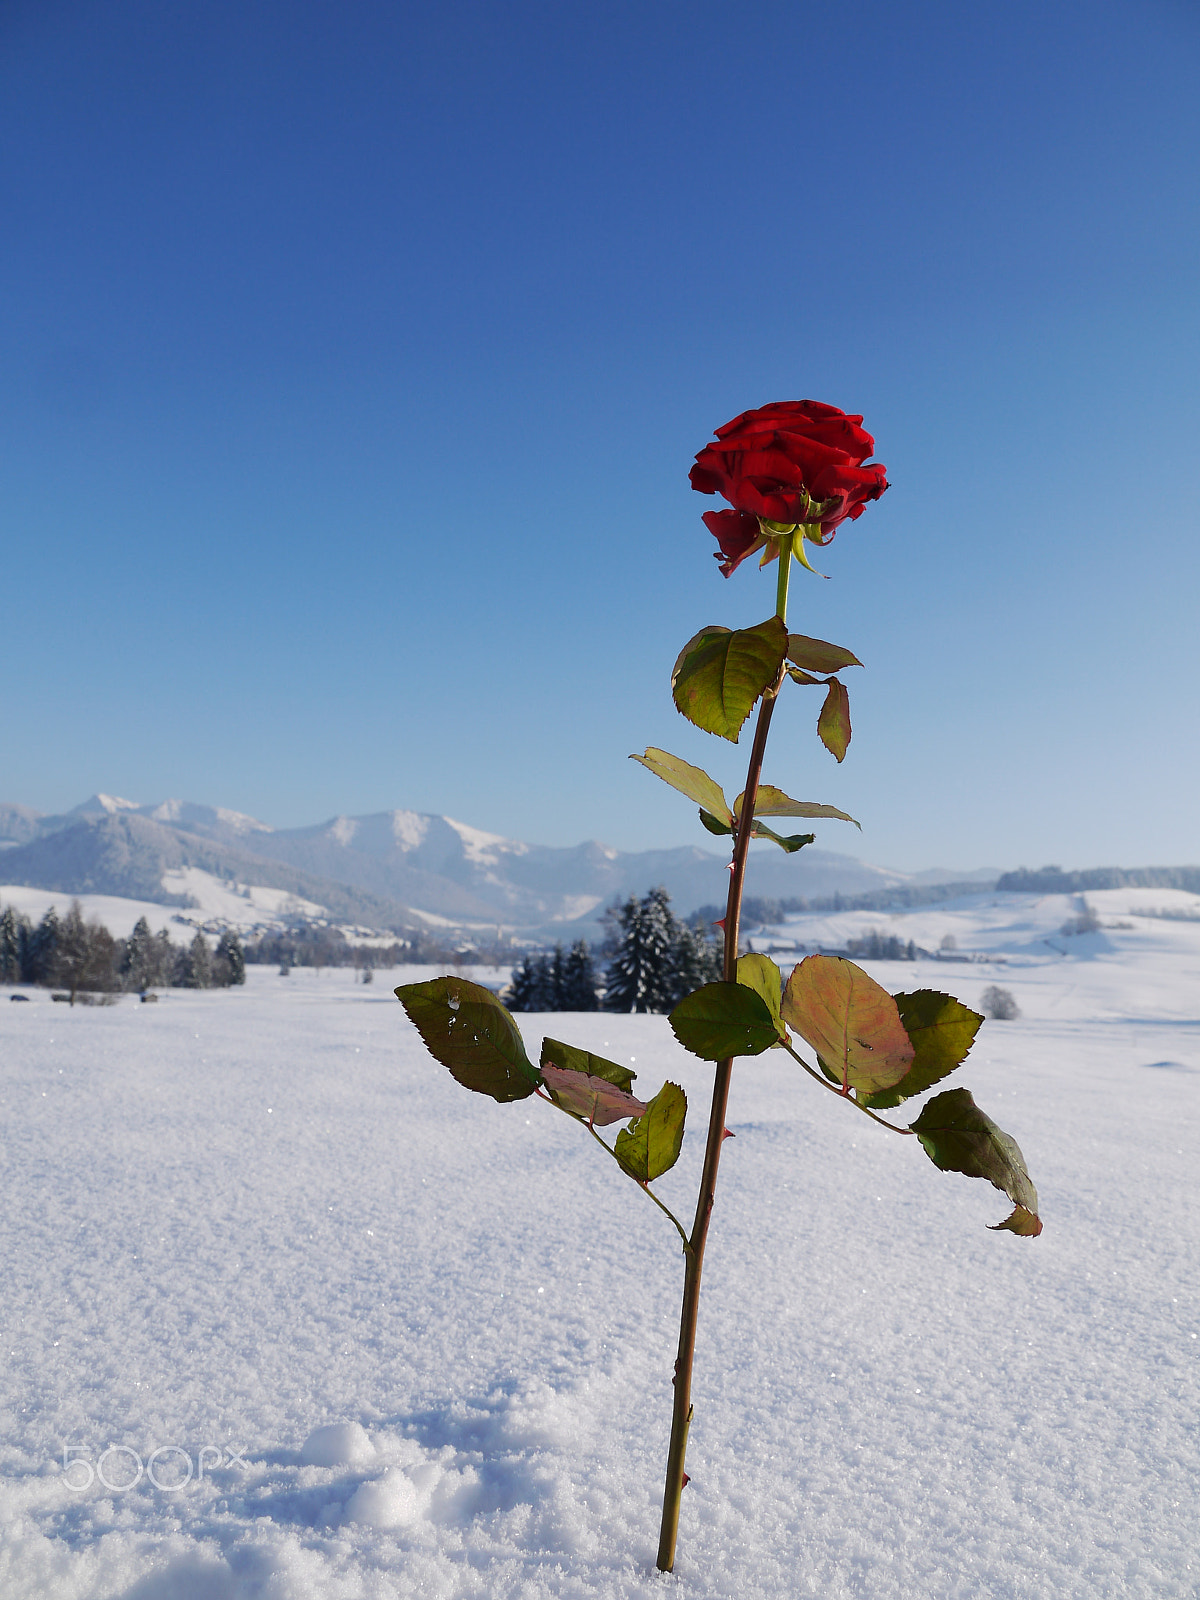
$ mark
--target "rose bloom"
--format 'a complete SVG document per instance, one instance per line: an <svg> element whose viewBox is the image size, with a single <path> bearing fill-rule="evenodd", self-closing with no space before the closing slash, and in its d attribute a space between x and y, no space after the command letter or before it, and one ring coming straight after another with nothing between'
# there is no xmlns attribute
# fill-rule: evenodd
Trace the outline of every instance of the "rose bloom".
<svg viewBox="0 0 1200 1600"><path fill-rule="evenodd" d="M828 543L840 522L860 516L867 502L878 498L888 486L883 464L863 465L874 452L874 438L861 427L862 417L819 402L778 402L745 412L716 431L716 439L699 452L689 478L698 492L720 494L736 509L704 513L703 520L719 542L721 570L726 577L749 555L768 541L759 520L786 525L819 523L821 532L808 535L820 544Z"/></svg>

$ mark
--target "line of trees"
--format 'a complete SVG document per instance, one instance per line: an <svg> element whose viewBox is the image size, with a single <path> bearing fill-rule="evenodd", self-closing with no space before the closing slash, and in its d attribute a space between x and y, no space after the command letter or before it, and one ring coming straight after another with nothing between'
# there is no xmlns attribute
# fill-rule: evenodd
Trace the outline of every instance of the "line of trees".
<svg viewBox="0 0 1200 1600"><path fill-rule="evenodd" d="M572 945L570 951L565 953L561 944L555 946L553 954L537 956L527 953L520 964L512 970L507 1002L510 1010L520 1012L574 1011L591 1012L601 1009L595 965L587 943L581 940Z"/></svg>
<svg viewBox="0 0 1200 1600"><path fill-rule="evenodd" d="M67 991L72 1004L81 995L139 992L162 987L205 988L237 985L245 983L245 955L236 932L223 931L214 949L198 929L189 945L174 945L165 929L153 934L145 917L139 919L128 939L118 939L96 919L85 920L79 900L75 900L61 919L52 905L37 925L11 905L0 910L0 983L29 984Z"/></svg>
<svg viewBox="0 0 1200 1600"><path fill-rule="evenodd" d="M362 973L403 964L475 964L497 967L512 958L512 943L500 940L467 946L450 946L416 929L397 934L388 945L365 945L352 942L340 928L315 921L267 931L245 941L246 964L276 965L280 967L353 967Z"/></svg>
<svg viewBox="0 0 1200 1600"><path fill-rule="evenodd" d="M560 944L551 955L528 956L514 969L506 1000L512 1011L596 1011L668 1013L681 998L703 984L719 980L722 974L722 948L700 921L679 921L671 910L669 892L659 886L640 899L631 895L623 905L610 907L604 917L610 931L601 952L606 959L603 993L598 985L595 964L586 943L580 940L565 954Z"/></svg>

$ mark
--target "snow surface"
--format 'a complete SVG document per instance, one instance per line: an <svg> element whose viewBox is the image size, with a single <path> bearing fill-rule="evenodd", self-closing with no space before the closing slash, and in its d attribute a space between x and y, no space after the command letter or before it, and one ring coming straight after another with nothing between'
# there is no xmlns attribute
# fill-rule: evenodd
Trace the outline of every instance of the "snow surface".
<svg viewBox="0 0 1200 1600"><path fill-rule="evenodd" d="M1156 920L1038 945L1062 909L1008 896L1008 963L866 963L893 990L933 983L972 1002L994 981L1014 990L1024 1017L987 1026L958 1077L1022 1146L1039 1187L1046 1232L1033 1242L986 1231L1008 1208L990 1186L934 1170L912 1140L892 1138L814 1087L776 1054L738 1064L706 1270L678 1566L669 1579L654 1572L682 1264L670 1225L579 1128L538 1101L501 1107L465 1091L427 1057L381 974L364 987L349 972L251 969L247 987L95 1009L0 1001L0 1171L4 1172L0 1500L0 1592L9 1600L389 1600L394 1597L810 1596L838 1600L1197 1596L1200 1457L1200 1213L1196 1185L1200 1087L1200 925ZM710 1072L675 1046L664 1018L564 1016L519 1019L532 1049L546 1030L633 1064L643 1096L669 1075L689 1092L691 1132L660 1193L683 1214L695 1193ZM935 913L981 948L999 935L980 908ZM101 1456L110 1485L133 1477L135 1458L155 1458L158 1483L80 1487ZM203 1449L203 1475L171 1489Z"/></svg>

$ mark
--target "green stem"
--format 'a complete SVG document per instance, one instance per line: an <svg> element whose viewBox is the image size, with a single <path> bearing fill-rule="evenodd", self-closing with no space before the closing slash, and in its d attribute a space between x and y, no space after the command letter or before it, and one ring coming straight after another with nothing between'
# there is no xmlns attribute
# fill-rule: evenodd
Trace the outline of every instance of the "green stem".
<svg viewBox="0 0 1200 1600"><path fill-rule="evenodd" d="M797 1063L823 1088L834 1094L840 1099L845 1100L881 1126L904 1136L911 1136L912 1129L898 1127L880 1117L872 1110L858 1101L843 1093L838 1087L815 1070L798 1054L789 1042L783 1041L784 1047Z"/></svg>
<svg viewBox="0 0 1200 1600"><path fill-rule="evenodd" d="M794 542L796 534L780 537L779 544L776 613L786 624L788 592Z"/></svg>

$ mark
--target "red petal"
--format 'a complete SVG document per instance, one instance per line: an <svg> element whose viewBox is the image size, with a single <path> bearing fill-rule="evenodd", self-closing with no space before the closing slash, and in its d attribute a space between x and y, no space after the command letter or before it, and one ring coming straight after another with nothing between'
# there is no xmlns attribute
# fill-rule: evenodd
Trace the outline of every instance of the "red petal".
<svg viewBox="0 0 1200 1600"><path fill-rule="evenodd" d="M743 560L766 542L755 516L736 510L705 512L702 519L721 547L718 557L723 575L728 577Z"/></svg>

